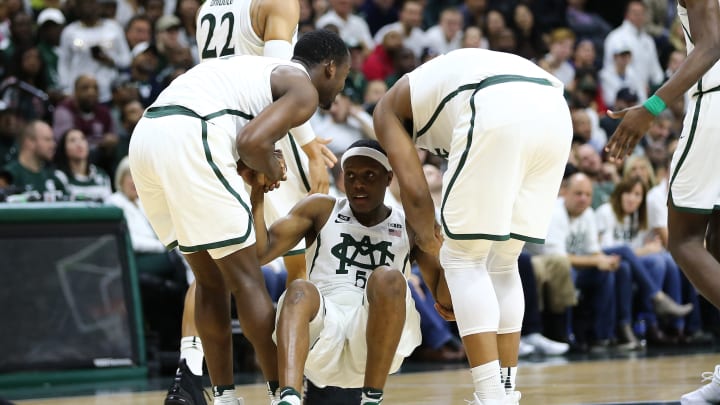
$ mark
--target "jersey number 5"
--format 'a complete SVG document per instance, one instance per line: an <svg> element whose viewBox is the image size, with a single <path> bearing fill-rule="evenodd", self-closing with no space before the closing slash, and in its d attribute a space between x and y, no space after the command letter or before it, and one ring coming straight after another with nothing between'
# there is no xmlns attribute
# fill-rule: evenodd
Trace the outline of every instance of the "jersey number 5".
<svg viewBox="0 0 720 405"><path fill-rule="evenodd" d="M201 58L204 59L220 57L226 56L234 54L235 50L230 44L233 35L234 23L234 16L232 12L227 12L221 16L220 23L221 27L227 19L229 25L225 43L219 55L217 55L217 48L209 49L215 30L216 24L216 20L215 16L211 14L207 14L201 18L200 25L202 26L205 21L208 21L209 25L207 40L202 50Z"/></svg>

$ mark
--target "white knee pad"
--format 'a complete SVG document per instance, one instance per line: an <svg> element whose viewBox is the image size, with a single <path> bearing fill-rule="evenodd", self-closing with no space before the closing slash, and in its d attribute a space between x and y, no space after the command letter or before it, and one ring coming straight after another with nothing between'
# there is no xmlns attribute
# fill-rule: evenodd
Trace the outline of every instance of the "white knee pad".
<svg viewBox="0 0 720 405"><path fill-rule="evenodd" d="M492 243L488 243L485 255L477 251L473 253L474 259L470 260L461 256L461 253L443 246L440 253L440 259L445 271L445 276L452 298L454 311L460 335L464 336L487 332L497 332L499 321L499 311L498 304L490 277L487 271L485 257Z"/></svg>
<svg viewBox="0 0 720 405"><path fill-rule="evenodd" d="M498 333L502 334L518 332L521 330L524 313L524 298L521 280L518 269L517 261L523 246L524 242L512 239L506 241L494 242L488 256L487 267L497 298L499 309L499 320Z"/></svg>

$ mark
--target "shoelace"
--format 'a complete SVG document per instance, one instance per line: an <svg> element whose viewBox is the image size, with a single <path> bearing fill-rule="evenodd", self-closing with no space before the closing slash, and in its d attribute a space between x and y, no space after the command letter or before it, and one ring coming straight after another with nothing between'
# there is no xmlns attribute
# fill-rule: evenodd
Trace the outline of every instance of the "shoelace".
<svg viewBox="0 0 720 405"><path fill-rule="evenodd" d="M701 373L702 381L700 382L705 382L713 380L714 372L707 371L709 372L705 372Z"/></svg>

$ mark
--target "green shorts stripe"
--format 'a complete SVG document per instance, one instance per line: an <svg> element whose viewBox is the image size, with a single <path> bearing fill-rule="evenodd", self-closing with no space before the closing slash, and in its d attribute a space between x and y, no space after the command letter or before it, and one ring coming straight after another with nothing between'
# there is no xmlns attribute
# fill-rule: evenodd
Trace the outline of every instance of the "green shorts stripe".
<svg viewBox="0 0 720 405"><path fill-rule="evenodd" d="M299 173L300 173L301 179L305 188L307 192L310 192L311 187L306 174L303 168L300 154L299 153L298 146L291 134L288 135L289 140L292 150L294 159Z"/></svg>

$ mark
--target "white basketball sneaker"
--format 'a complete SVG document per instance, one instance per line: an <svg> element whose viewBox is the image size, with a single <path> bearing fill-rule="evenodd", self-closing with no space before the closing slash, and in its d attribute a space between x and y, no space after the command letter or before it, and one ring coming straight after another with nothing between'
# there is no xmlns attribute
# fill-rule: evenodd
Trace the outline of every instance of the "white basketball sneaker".
<svg viewBox="0 0 720 405"><path fill-rule="evenodd" d="M521 398L521 393L518 391L513 391L506 395L504 399L497 400L493 399L486 399L482 400L478 398L477 393L473 393L474 401L468 403L468 405L518 405Z"/></svg>
<svg viewBox="0 0 720 405"><path fill-rule="evenodd" d="M706 372L702 373L703 382L710 381L709 383L693 391L682 396L680 401L681 405L708 405L720 403L720 365L716 365L714 372Z"/></svg>

